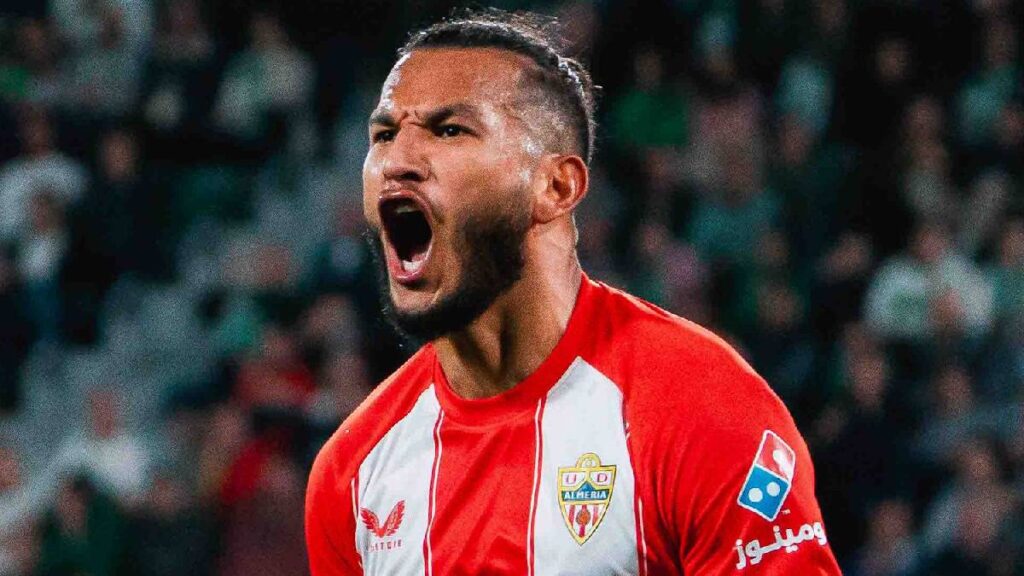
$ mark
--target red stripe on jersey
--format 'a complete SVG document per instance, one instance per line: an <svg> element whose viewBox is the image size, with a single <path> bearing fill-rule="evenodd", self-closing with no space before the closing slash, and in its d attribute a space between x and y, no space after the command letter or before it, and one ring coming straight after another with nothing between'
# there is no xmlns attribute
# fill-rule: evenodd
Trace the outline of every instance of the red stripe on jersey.
<svg viewBox="0 0 1024 576"><path fill-rule="evenodd" d="M439 431L444 451L435 486L436 501L430 534L433 574L448 576L478 574L527 574L529 570L524 538L529 530L531 511L529 505L534 489L536 446L535 410L529 410L514 417L485 424L464 424L446 411L444 425Z"/></svg>
<svg viewBox="0 0 1024 576"><path fill-rule="evenodd" d="M537 504L539 496L540 480L540 472L542 464L543 442L541 427L545 402L546 397L539 400L534 420L535 428L535 451L533 485L530 508L530 514L527 537L527 550L528 576L533 576L534 572L535 552L535 538L534 533L535 529Z"/></svg>
<svg viewBox="0 0 1024 576"><path fill-rule="evenodd" d="M428 500L428 512L427 527L423 542L425 574L428 576L432 576L432 551L430 539L433 525L436 507L436 499L437 481L441 462L442 448L440 433L441 426L444 418L444 414L442 410L439 414L433 430L434 446L434 459L432 468Z"/></svg>

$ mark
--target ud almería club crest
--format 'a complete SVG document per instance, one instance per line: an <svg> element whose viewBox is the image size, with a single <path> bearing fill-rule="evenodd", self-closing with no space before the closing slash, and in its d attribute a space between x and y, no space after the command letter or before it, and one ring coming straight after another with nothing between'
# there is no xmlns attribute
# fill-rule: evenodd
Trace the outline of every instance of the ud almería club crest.
<svg viewBox="0 0 1024 576"><path fill-rule="evenodd" d="M574 466L558 467L558 497L562 515L570 533L579 545L583 545L595 532L603 519L610 504L616 473L616 465L602 465L599 457L594 453L586 453L579 457Z"/></svg>

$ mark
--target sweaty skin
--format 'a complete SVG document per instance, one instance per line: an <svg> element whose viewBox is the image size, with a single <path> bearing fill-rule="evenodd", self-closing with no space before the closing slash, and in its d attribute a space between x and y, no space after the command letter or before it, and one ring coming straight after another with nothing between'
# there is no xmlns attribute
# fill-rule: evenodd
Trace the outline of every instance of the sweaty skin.
<svg viewBox="0 0 1024 576"><path fill-rule="evenodd" d="M581 270L575 249L575 230L571 212L587 193L588 175L585 162L574 152L553 146L540 147L542 116L529 113L520 78L532 61L508 51L485 48L431 48L416 50L396 64L385 84L370 123L370 145L363 172L365 218L374 230L381 231L380 199L390 194L413 193L426 205L433 234L432 247L421 279L406 285L389 278L390 297L396 310L414 312L428 309L458 288L466 267L473 265L474 255L456 245L457 227L470 216L491 217L514 210L528 210L530 223L524 242L525 265L521 279L466 328L434 340L439 360L453 390L464 398L487 398L510 388L534 371L553 349L567 326L581 279Z"/></svg>

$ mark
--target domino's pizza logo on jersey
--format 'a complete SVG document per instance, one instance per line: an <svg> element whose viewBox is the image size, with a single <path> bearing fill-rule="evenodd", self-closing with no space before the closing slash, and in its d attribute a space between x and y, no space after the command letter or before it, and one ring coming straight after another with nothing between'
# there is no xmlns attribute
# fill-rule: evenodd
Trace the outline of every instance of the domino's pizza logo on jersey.
<svg viewBox="0 0 1024 576"><path fill-rule="evenodd" d="M774 521L781 509L790 490L795 470L796 457L794 452L776 433L765 429L757 452L737 501L740 506L757 514L769 522Z"/></svg>

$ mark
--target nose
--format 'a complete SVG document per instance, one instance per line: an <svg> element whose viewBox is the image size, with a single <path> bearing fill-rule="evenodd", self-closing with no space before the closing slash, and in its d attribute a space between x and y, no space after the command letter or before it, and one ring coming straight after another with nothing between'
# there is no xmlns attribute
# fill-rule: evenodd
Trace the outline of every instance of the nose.
<svg viewBox="0 0 1024 576"><path fill-rule="evenodd" d="M429 166L422 144L411 129L400 130L388 147L385 154L382 173L386 182L423 182L429 176Z"/></svg>

